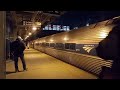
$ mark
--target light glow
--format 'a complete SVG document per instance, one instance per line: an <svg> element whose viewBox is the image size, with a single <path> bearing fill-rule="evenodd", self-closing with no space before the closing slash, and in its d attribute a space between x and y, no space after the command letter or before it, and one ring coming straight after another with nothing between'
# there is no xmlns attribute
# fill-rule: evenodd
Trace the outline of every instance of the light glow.
<svg viewBox="0 0 120 90"><path fill-rule="evenodd" d="M41 26L41 22L36 22L36 25Z"/></svg>
<svg viewBox="0 0 120 90"><path fill-rule="evenodd" d="M38 29L34 26L33 27L32 29L34 30L34 31Z"/></svg>
<svg viewBox="0 0 120 90"><path fill-rule="evenodd" d="M65 37L64 39L65 41L69 40L69 38Z"/></svg>
<svg viewBox="0 0 120 90"><path fill-rule="evenodd" d="M53 42L55 40L51 39L50 41Z"/></svg>
<svg viewBox="0 0 120 90"><path fill-rule="evenodd" d="M105 38L109 35L107 33L103 32L101 32L100 35L101 38Z"/></svg>
<svg viewBox="0 0 120 90"><path fill-rule="evenodd" d="M32 35L32 33L29 33L29 35Z"/></svg>

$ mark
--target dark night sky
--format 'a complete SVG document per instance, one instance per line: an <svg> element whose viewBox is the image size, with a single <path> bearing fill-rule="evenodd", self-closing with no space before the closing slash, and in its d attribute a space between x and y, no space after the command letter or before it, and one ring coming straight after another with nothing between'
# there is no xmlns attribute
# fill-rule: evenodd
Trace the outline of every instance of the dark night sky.
<svg viewBox="0 0 120 90"><path fill-rule="evenodd" d="M116 16L119 16L120 15L120 11L69 11L67 12L54 22L53 24L69 25L72 27L79 26L77 27L85 26L88 21L89 21L90 24L95 23L99 21L108 20L106 19L112 18Z"/></svg>

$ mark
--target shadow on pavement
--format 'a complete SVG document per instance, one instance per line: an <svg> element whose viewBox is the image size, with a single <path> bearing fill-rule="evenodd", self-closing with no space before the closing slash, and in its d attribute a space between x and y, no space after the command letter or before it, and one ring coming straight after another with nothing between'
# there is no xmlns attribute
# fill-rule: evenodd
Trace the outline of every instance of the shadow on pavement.
<svg viewBox="0 0 120 90"><path fill-rule="evenodd" d="M6 74L18 73L23 71L16 72L14 71L6 71Z"/></svg>

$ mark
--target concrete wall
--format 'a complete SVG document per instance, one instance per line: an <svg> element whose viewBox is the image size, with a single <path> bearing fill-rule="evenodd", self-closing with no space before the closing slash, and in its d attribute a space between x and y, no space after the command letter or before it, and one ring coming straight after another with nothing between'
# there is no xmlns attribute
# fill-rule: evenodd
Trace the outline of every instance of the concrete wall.
<svg viewBox="0 0 120 90"><path fill-rule="evenodd" d="M6 12L4 11L0 11L0 79L5 79L6 75L5 74L5 68L6 70L5 66L6 68L5 59L6 55L4 54L6 53L5 50L6 52L5 46L6 48L5 39L6 25Z"/></svg>

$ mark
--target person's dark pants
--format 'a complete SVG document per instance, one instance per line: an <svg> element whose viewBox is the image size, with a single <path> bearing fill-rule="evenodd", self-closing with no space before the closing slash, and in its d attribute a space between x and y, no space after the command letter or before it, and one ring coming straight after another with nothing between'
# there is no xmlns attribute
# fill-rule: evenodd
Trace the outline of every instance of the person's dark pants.
<svg viewBox="0 0 120 90"><path fill-rule="evenodd" d="M112 68L112 73L113 79L120 79L120 58L116 58L113 63Z"/></svg>
<svg viewBox="0 0 120 90"><path fill-rule="evenodd" d="M18 59L20 56L21 62L22 60L23 69L26 70L26 63L24 58L24 54L19 54L21 55L15 55L14 58L15 70L18 70Z"/></svg>

